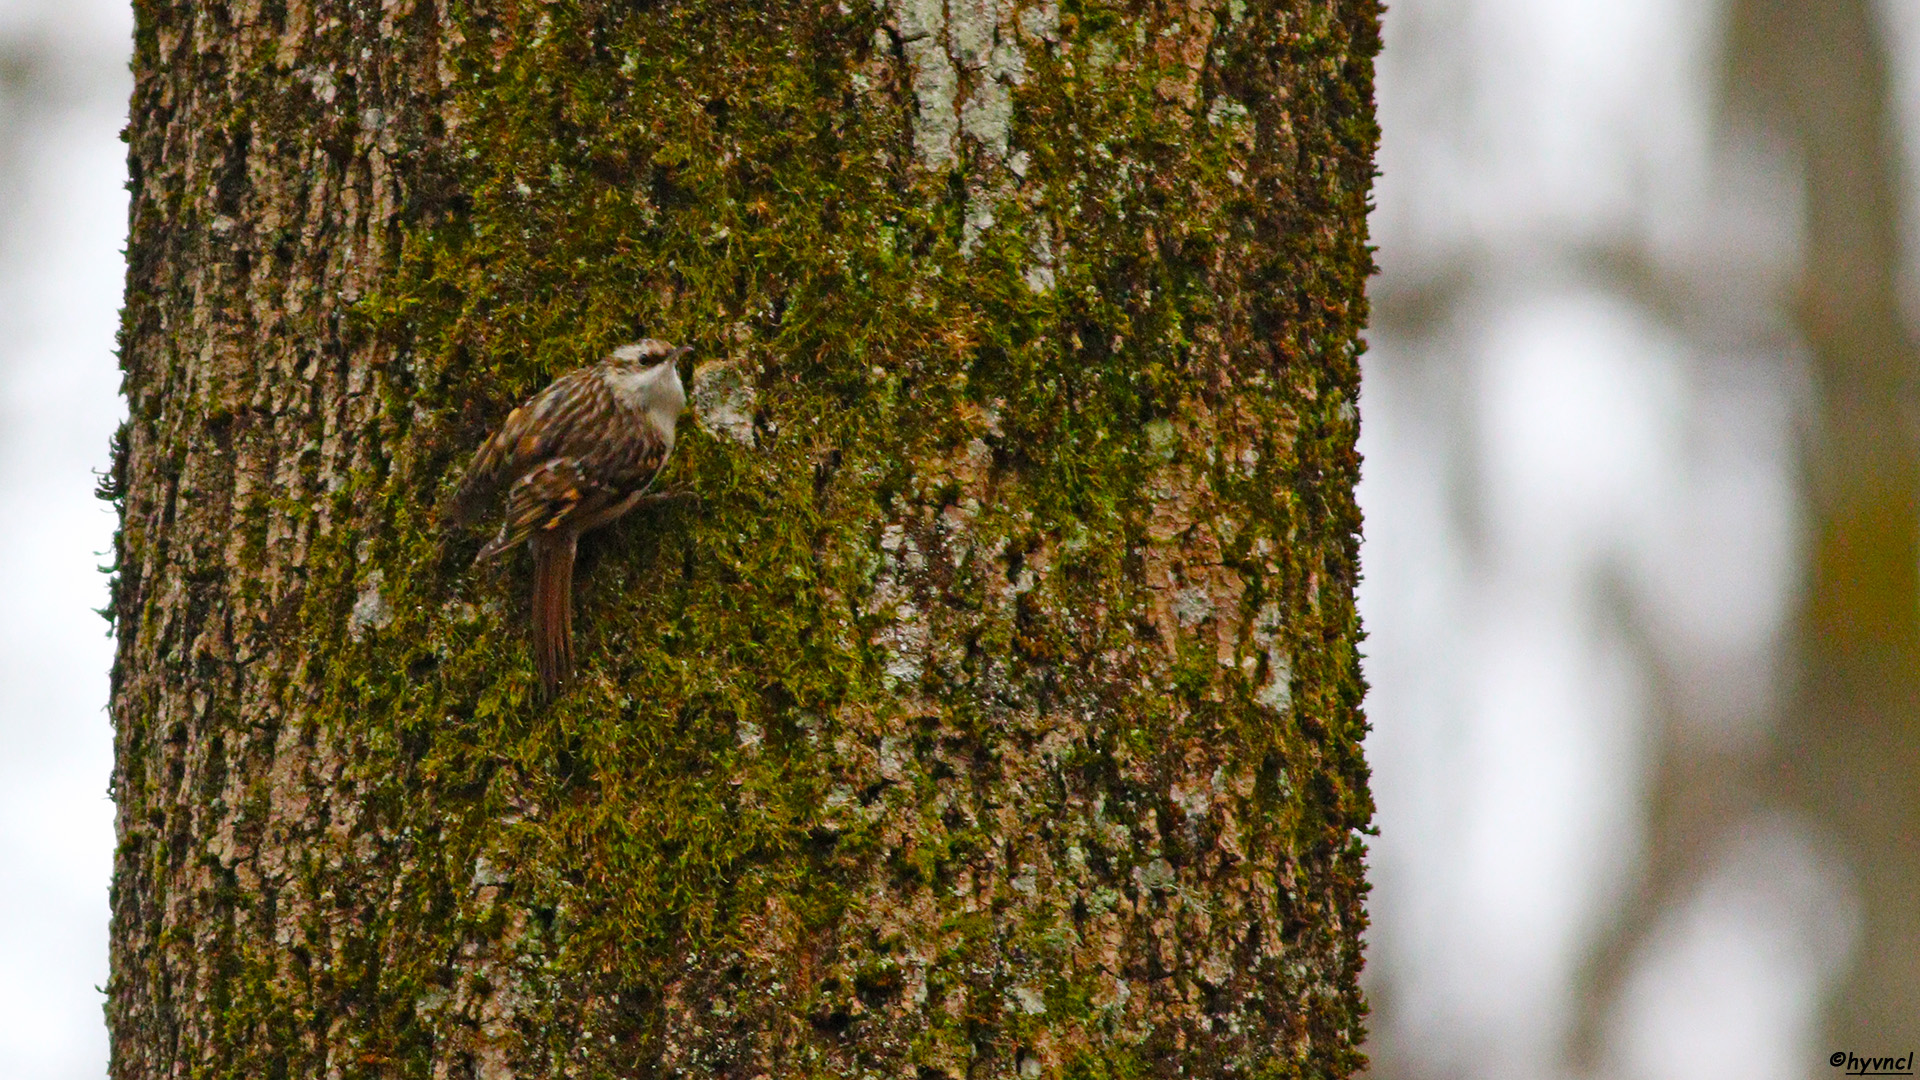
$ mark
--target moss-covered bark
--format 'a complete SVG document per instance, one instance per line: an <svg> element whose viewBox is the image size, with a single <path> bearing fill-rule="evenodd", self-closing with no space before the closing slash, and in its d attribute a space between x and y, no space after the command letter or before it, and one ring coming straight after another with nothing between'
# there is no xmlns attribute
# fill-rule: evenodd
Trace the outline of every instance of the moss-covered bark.
<svg viewBox="0 0 1920 1080"><path fill-rule="evenodd" d="M123 505L114 704L120 829L109 1006L116 1076L1346 1076L1359 1065L1362 842L1371 807L1360 749L1354 437L1378 11L1364 0L1119 5L917 0L890 3L139 3L131 148L133 203L123 354L131 412L112 486ZM470 572L477 536L442 540L433 513L484 430L550 377L643 333L696 345L695 414L664 483L696 494L598 533L579 574L579 683L556 705L538 706L524 634L526 571Z"/></svg>

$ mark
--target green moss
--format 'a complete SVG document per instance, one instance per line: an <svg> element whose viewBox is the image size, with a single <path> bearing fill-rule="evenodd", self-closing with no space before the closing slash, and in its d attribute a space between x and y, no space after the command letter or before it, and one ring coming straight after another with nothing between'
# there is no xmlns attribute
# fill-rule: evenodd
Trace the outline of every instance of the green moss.
<svg viewBox="0 0 1920 1080"><path fill-rule="evenodd" d="M1165 881L1219 855L1214 832L1183 833L1166 784L1198 746L1252 779L1220 789L1292 950L1334 987L1301 1023L1322 1038L1274 1075L1345 1075L1357 1064L1360 829L1369 820L1354 615L1357 341L1370 262L1362 230L1373 130L1366 96L1372 8L1308 3L1220 19L1191 105L1168 96L1190 69L1163 45L1171 15L1094 2L1061 5L1057 47L1028 43L1025 81L1010 90L1021 178L967 142L961 173L930 177L914 163L909 73L868 4L455 6L460 33L446 144L415 164L399 262L355 308L358 346L378 355L379 444L321 507L270 498L239 524L244 568L265 560L267 521L326 519L309 550L298 616L306 667L288 675L286 694L312 694L310 741L337 749L363 815L337 838L311 837L296 885L324 906L337 861L402 868L360 924L310 928L346 947L290 985L258 943L216 980L232 1045L282 1045L342 1021L358 1040L343 1075L422 1075L459 1014L461 949L489 949L490 976L525 987L520 1030L549 1033L528 1059L615 1076L663 1055L672 995L699 995L719 1054L768 1015L789 1016L794 1076L1011 1054L1054 1036L1059 1075L1120 1080L1153 1071L1076 951L1099 918L1140 909L1202 939L1206 901ZM752 450L687 425L662 483L699 501L641 512L589 540L580 566L579 683L557 704L538 705L524 633L527 568L468 569L478 536L442 536L434 512L484 431L554 376L642 334L742 361L755 376L761 426ZM1244 628L1273 603L1293 673L1287 714L1252 705L1267 667L1221 662L1216 625ZM1141 578L1163 570L1179 588L1238 582L1226 606L1176 619ZM940 646L904 666L888 638L902 601L916 604ZM1022 858L1047 873L979 905L955 898L963 874L1002 883ZM892 931L877 883L936 905L930 925ZM392 623L355 630L349 613L376 570ZM1005 1007L1019 971L1043 971L1044 1013ZM968 208L1000 185L1013 190L992 228L970 235ZM896 1005L923 974L927 1002L896 1030ZM1010 835L999 811L1019 799L1030 836ZM924 931L945 944L923 964L905 953ZM1295 1007L1239 1003L1256 1027ZM1315 923L1319 903L1342 907L1344 929Z"/></svg>

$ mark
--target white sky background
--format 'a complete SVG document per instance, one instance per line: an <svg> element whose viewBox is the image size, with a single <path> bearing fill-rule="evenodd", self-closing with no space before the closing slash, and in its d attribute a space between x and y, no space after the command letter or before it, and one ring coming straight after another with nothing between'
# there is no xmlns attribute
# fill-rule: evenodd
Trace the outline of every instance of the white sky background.
<svg viewBox="0 0 1920 1080"><path fill-rule="evenodd" d="M1383 834L1374 849L1373 987L1383 998L1376 1028L1409 1076L1556 1077L1574 965L1637 852L1651 647L1704 688L1705 737L1735 739L1767 707L1769 654L1790 592L1795 523L1788 461L1800 383L1764 299L1792 266L1797 227L1791 194L1755 159L1710 146L1706 94L1717 5L1703 0L1398 0L1390 10L1380 96L1385 137L1375 228L1383 298L1438 286L1458 290L1445 318L1414 333L1376 330L1364 396L1366 579L1372 756ZM112 351L122 277L126 9L112 0L0 0L0 47L38 46L48 79L39 97L0 96L0 542L0 971L0 1078L97 1078L106 1060L101 1005L112 834L106 668L103 563L113 519L90 494L121 408ZM1621 1011L1611 1068L1622 1077L1759 1080L1810 1075L1812 1003L1846 945L1844 883L1789 820L1756 828L1689 908L1659 930ZM1597 274L1582 253L1607 244L1645 247L1673 274L1722 282L1724 322L1674 327ZM1902 56L1920 55L1920 0L1889 5ZM1920 78L1902 68L1902 108L1920 119Z"/></svg>
<svg viewBox="0 0 1920 1080"><path fill-rule="evenodd" d="M1374 733L1368 742L1382 835L1374 847L1370 984L1383 1067L1391 1077L1561 1078L1576 972L1640 853L1658 660L1686 739L1725 746L1762 737L1774 700L1773 659L1795 584L1794 422L1806 388L1782 310L1798 255L1798 196L1763 151L1715 142L1710 125L1720 5L1699 0L1400 0L1390 7L1379 91L1384 140L1374 228L1383 268L1363 394L1364 614ZM1819 995L1852 944L1846 878L1790 819L1755 823L1686 906L1653 932L1610 1027L1604 1076L1785 1080L1828 1070L1815 1036ZM1625 250L1690 295L1679 317L1649 308L1644 291L1597 256ZM1395 297L1418 309L1438 316L1393 322ZM1900 16L1920 30L1920 5L1906 2Z"/></svg>
<svg viewBox="0 0 1920 1080"><path fill-rule="evenodd" d="M0 0L0 53L32 58L35 86L0 85L0 602L6 614L0 621L0 1078L93 1078L104 1074L106 1042L98 987L106 982L107 889L114 846L108 788L112 740L104 707L112 647L96 609L106 604L105 578L97 569L111 543L113 516L90 492L121 413L114 353L125 228L124 149L118 138L130 85L125 66L132 21L121 5L105 0L34 3Z"/></svg>

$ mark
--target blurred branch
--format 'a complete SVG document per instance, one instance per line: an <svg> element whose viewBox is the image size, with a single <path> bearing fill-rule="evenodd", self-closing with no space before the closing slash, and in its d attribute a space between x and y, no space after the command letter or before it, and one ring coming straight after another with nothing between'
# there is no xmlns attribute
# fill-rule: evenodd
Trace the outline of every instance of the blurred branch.
<svg viewBox="0 0 1920 1080"><path fill-rule="evenodd" d="M1760 759L1725 753L1682 738L1668 693L1655 758L1645 875L1591 956L1570 1048L1577 1064L1595 1064L1603 1021L1653 926L1695 893L1730 833L1771 802L1810 818L1819 833L1840 839L1855 869L1866 918L1856 966L1828 1007L1825 1046L1908 1045L1920 1037L1920 908L1920 865L1910 833L1920 807L1920 501L1920 465L1913 414L1917 354L1896 302L1900 260L1896 152L1885 51L1868 0L1736 0L1728 12L1722 77L1723 130L1754 124L1791 142L1805 183L1805 257L1793 303L1800 334L1811 352L1818 399L1803 452L1803 488L1811 526L1791 669L1798 678L1772 749Z"/></svg>
<svg viewBox="0 0 1920 1080"><path fill-rule="evenodd" d="M1896 287L1901 265L1897 151L1886 53L1869 0L1741 0L1733 6L1728 32L1727 97L1730 111L1748 111L1789 136L1800 153L1806 183L1806 259L1797 315L1812 355L1819 401L1807 446L1804 487L1812 525L1797 639L1799 683L1771 764L1786 801L1840 843L1853 868L1865 922L1852 971L1838 981L1826 1018L1827 1045L1911 1045L1920 1034L1920 856L1911 831L1920 817L1920 509L1920 442L1915 436L1916 348L1899 309Z"/></svg>
<svg viewBox="0 0 1920 1080"><path fill-rule="evenodd" d="M1764 803L1754 780L1759 753L1734 741L1700 739L1698 723L1690 723L1682 685L1692 674L1677 668L1648 630L1653 621L1637 601L1623 572L1605 575L1601 587L1615 632L1625 641L1649 679L1652 749L1646 802L1649 824L1646 848L1620 902L1575 977L1576 1013L1567 1041L1569 1060L1578 1073L1593 1075L1604 1054L1607 1021L1625 983L1663 918L1691 900L1727 843L1731 832Z"/></svg>

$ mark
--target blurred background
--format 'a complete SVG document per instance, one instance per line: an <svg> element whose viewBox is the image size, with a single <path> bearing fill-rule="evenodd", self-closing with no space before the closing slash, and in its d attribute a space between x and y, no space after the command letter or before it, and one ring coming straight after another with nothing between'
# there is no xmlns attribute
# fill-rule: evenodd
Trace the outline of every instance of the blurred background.
<svg viewBox="0 0 1920 1080"><path fill-rule="evenodd" d="M106 983L107 888L114 844L112 810L107 794L113 748L105 708L112 649L97 609L107 604L104 574L114 523L110 507L92 497L96 469L106 468L108 442L123 412L114 353L126 225L125 148L118 138L130 95L131 12L114 0L0 0L0 1079L96 1080L105 1074L106 1044L100 987Z"/></svg>
<svg viewBox="0 0 1920 1080"><path fill-rule="evenodd" d="M1369 978L1376 1078L1494 1077L1785 1078L1837 1075L1830 1054L1901 1055L1920 1048L1920 476L1916 463L1916 187L1908 150L1920 126L1920 2L1899 0L1400 0L1388 14L1379 96L1384 134L1374 227L1381 265L1363 394L1365 615L1378 826Z"/></svg>
<svg viewBox="0 0 1920 1080"><path fill-rule="evenodd" d="M1913 321L1920 316L1920 173L1907 158L1920 132L1920 0L1399 0L1389 13L1379 92L1384 135L1374 228L1381 258L1363 403L1370 743L1379 811L1368 978L1375 1078L1796 1078L1833 1075L1829 1054L1898 1055L1920 1048L1920 421ZM113 518L90 494L121 408L112 351L121 276L128 11L112 0L0 0L0 611L0 1078L95 1078L103 1075L106 889L112 849L103 586Z"/></svg>

